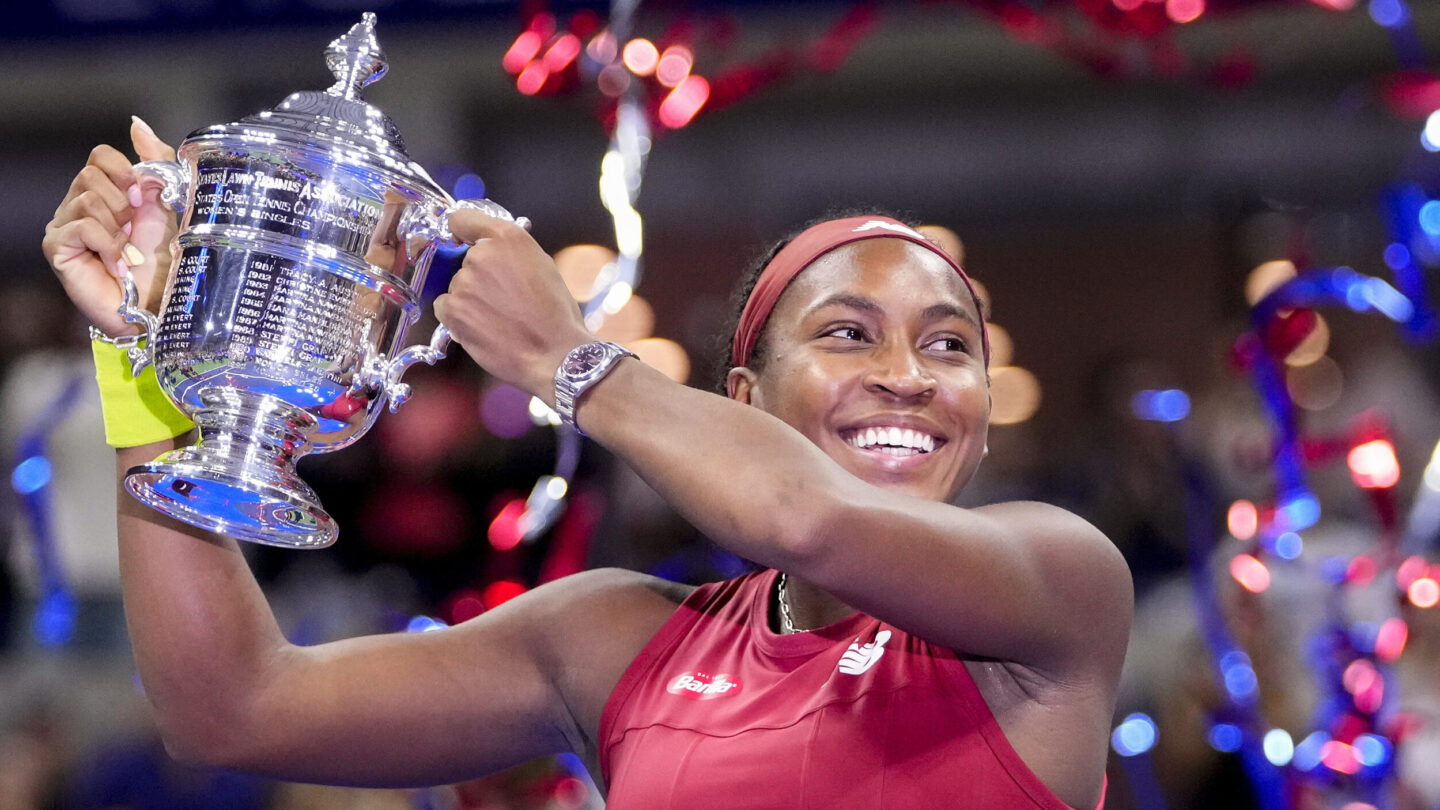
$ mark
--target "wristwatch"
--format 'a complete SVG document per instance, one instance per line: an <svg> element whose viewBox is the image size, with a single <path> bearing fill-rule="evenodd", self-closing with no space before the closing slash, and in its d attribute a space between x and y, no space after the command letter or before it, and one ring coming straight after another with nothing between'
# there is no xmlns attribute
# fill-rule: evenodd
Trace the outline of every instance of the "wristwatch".
<svg viewBox="0 0 1440 810"><path fill-rule="evenodd" d="M619 360L625 357L637 357L634 353L614 343L602 341L593 341L571 349L555 373L555 409L563 422L575 428L581 435L585 435L576 423L574 414L576 402L588 389L608 374Z"/></svg>

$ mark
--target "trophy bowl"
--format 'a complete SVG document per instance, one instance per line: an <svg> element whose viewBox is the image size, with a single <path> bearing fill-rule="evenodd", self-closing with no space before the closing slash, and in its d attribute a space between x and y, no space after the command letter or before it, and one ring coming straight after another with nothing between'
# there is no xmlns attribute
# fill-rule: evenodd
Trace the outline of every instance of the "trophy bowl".
<svg viewBox="0 0 1440 810"><path fill-rule="evenodd" d="M335 542L338 528L293 465L303 454L342 449L368 431L386 401L393 412L410 394L400 377L411 364L443 358L450 334L440 325L427 343L401 348L406 328L420 318L423 279L440 245L457 245L446 225L452 211L468 207L513 220L503 207L487 200L454 201L408 155L393 122L359 97L361 88L384 75L387 66L374 36L375 15L369 13L325 51L336 83L324 92L295 92L274 109L191 133L177 149L177 160L137 163L142 183L161 183L161 199L181 214L159 317L136 307L134 285L127 280L122 316L141 325L147 342L129 351L136 372L153 363L162 390L198 425L199 441L129 470L124 485L140 501L174 518L239 539L270 545L315 549Z"/></svg>

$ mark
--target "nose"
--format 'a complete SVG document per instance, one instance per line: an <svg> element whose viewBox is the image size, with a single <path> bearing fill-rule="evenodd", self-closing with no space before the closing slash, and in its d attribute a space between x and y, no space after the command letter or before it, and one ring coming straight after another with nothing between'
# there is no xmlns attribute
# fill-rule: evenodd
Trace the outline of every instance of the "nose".
<svg viewBox="0 0 1440 810"><path fill-rule="evenodd" d="M865 388L874 393L886 394L903 399L930 398L935 392L935 379L917 351L903 346L893 346L878 352L874 355L874 363L866 373L864 380Z"/></svg>

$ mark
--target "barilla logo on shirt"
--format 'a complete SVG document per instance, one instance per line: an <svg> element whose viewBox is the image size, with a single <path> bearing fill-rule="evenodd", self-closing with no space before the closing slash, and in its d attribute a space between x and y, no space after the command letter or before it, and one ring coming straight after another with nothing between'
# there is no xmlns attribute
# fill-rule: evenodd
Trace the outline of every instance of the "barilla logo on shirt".
<svg viewBox="0 0 1440 810"><path fill-rule="evenodd" d="M737 680L731 680L726 673L718 673L713 676L700 671L679 675L668 684L667 692L695 700L708 700L738 693L741 689L741 683Z"/></svg>

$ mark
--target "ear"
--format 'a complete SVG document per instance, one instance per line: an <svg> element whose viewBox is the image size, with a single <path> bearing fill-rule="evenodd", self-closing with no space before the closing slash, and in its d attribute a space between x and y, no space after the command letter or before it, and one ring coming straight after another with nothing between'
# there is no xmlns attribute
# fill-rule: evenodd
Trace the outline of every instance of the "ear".
<svg viewBox="0 0 1440 810"><path fill-rule="evenodd" d="M726 381L727 395L732 399L747 405L759 405L754 400L757 395L757 375L749 367L735 367L728 372Z"/></svg>

